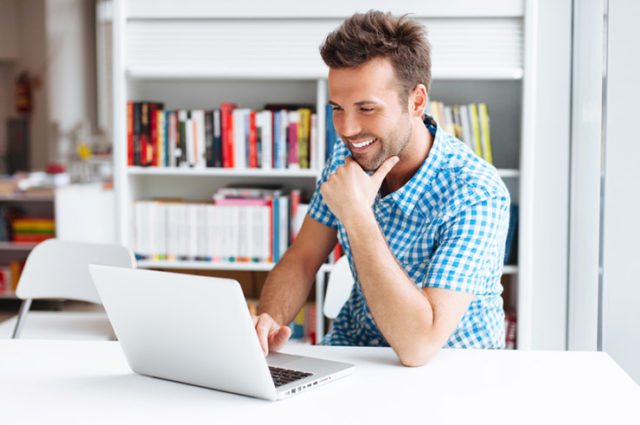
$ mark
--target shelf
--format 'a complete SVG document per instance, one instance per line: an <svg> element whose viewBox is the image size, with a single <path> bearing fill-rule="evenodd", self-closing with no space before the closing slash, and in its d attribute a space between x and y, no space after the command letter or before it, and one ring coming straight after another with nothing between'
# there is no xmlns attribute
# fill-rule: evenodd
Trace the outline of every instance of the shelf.
<svg viewBox="0 0 640 425"><path fill-rule="evenodd" d="M25 242L25 243L5 241L0 241L0 251L29 251L33 249L39 243L31 243Z"/></svg>
<svg viewBox="0 0 640 425"><path fill-rule="evenodd" d="M163 261L141 260L137 262L137 268L156 268L182 270L220 270L243 271L268 271L272 270L275 264L273 263L240 262L236 263L232 262L219 263L202 261ZM518 270L517 266L513 265L505 265L503 269L503 274L517 274ZM318 271L325 272L331 272L333 268L333 264L323 264Z"/></svg>
<svg viewBox="0 0 640 425"><path fill-rule="evenodd" d="M219 68L211 69L203 67L185 68L169 68L165 67L161 68L132 67L127 70L127 76L132 79L149 80L208 80L212 79L229 80L313 80L326 79L328 74L328 67L289 70L280 68L256 68L248 69L243 67L237 68ZM509 68L479 68L475 69L449 68L433 68L433 80L521 80L523 76L523 69L518 67Z"/></svg>
<svg viewBox="0 0 640 425"><path fill-rule="evenodd" d="M498 173L501 178L518 178L520 175L520 171L517 169L498 169Z"/></svg>
<svg viewBox="0 0 640 425"><path fill-rule="evenodd" d="M508 68L462 68L440 68L434 67L432 73L433 80L517 80L521 80L524 74L523 69L518 67Z"/></svg>
<svg viewBox="0 0 640 425"><path fill-rule="evenodd" d="M292 0L265 3L257 2L248 7L244 2L227 2L217 3L215 8L211 7L207 1L198 1L176 2L172 0L138 0L127 5L127 18L132 20L167 19L260 19L321 19L341 20L352 14L357 7L349 2L310 2L303 8L299 7L299 2ZM456 0L445 2L431 0L419 2L405 0L385 3L378 2L373 4L385 4L382 8L396 14L411 12L418 18L476 18L480 17L495 18L516 18L524 16L524 0L494 0L490 2L480 2L464 0Z"/></svg>
<svg viewBox="0 0 640 425"><path fill-rule="evenodd" d="M54 198L53 194L4 194L0 196L0 202L53 202Z"/></svg>
<svg viewBox="0 0 640 425"><path fill-rule="evenodd" d="M269 170L261 169L240 169L218 168L202 168L158 167L141 167L136 166L132 167L128 167L127 172L129 175L150 176L217 176L240 177L288 177L292 178L309 177L315 178L319 175L318 171L310 169L295 170L289 169L273 169Z"/></svg>
<svg viewBox="0 0 640 425"><path fill-rule="evenodd" d="M221 270L244 271L269 271L274 267L274 263L242 262L228 262L220 263L201 261L165 261L141 260L137 262L137 268L156 268L182 270Z"/></svg>
<svg viewBox="0 0 640 425"><path fill-rule="evenodd" d="M132 67L127 70L127 76L132 79L167 80L206 80L210 79L233 80L312 80L323 79L327 77L327 69L321 68L314 68L289 70L281 68L220 68L218 67L214 69L202 67L158 68L136 67Z"/></svg>

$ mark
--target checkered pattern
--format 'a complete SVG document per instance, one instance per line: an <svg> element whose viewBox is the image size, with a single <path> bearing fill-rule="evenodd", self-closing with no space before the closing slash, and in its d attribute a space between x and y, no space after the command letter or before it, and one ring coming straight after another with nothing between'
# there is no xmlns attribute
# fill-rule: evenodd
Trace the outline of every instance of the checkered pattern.
<svg viewBox="0 0 640 425"><path fill-rule="evenodd" d="M464 348L504 348L504 316L500 278L502 271L505 241L509 219L509 194L495 168L478 157L462 142L436 127L432 119L428 118L424 122L434 136L434 142L426 160L412 178L400 189L382 198L378 195L373 207L377 221L393 254L413 282L420 288L432 287L474 293L475 297L445 346ZM350 153L345 145L338 139L332 157L323 171L310 205L309 215L319 222L337 229L338 238L348 256L355 283L349 299L342 308L331 330L320 343L331 345L352 345L389 346L377 327L367 306L352 258L346 230L323 201L319 187L345 160Z"/></svg>

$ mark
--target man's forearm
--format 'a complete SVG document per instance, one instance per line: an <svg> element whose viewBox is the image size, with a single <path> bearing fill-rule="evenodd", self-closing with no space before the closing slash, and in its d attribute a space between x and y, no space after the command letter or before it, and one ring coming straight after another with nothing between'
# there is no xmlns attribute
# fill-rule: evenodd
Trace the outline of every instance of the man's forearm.
<svg viewBox="0 0 640 425"><path fill-rule="evenodd" d="M260 297L259 309L259 313L267 313L278 323L282 325L288 324L306 301L316 275L305 269L304 262L296 258L289 250L269 274L267 278Z"/></svg>
<svg viewBox="0 0 640 425"><path fill-rule="evenodd" d="M363 215L345 225L349 238L353 257L365 298L377 325L387 341L405 364L418 364L434 350L430 343L429 332L433 325L433 310L428 300L408 277L391 252L372 212Z"/></svg>

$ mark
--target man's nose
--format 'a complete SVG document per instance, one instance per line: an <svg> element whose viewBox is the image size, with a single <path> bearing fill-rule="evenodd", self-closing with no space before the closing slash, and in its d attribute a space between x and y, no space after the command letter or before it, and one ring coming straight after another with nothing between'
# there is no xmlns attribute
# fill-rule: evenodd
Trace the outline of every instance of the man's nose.
<svg viewBox="0 0 640 425"><path fill-rule="evenodd" d="M342 128L338 129L339 132L344 138L349 139L357 136L362 133L362 129L357 118L353 114L345 112L341 123Z"/></svg>

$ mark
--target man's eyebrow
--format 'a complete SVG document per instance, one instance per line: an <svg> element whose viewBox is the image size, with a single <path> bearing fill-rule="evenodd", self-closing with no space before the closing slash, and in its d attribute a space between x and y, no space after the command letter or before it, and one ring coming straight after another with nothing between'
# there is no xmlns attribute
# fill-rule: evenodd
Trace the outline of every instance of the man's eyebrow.
<svg viewBox="0 0 640 425"><path fill-rule="evenodd" d="M354 105L357 106L370 105L377 104L379 103L373 100L360 100L362 101L355 102ZM333 106L341 106L335 102L331 100L329 100L328 103Z"/></svg>
<svg viewBox="0 0 640 425"><path fill-rule="evenodd" d="M375 104L379 103L373 100L361 100L363 101L359 101L355 103L354 104L354 105L359 106L374 104Z"/></svg>

